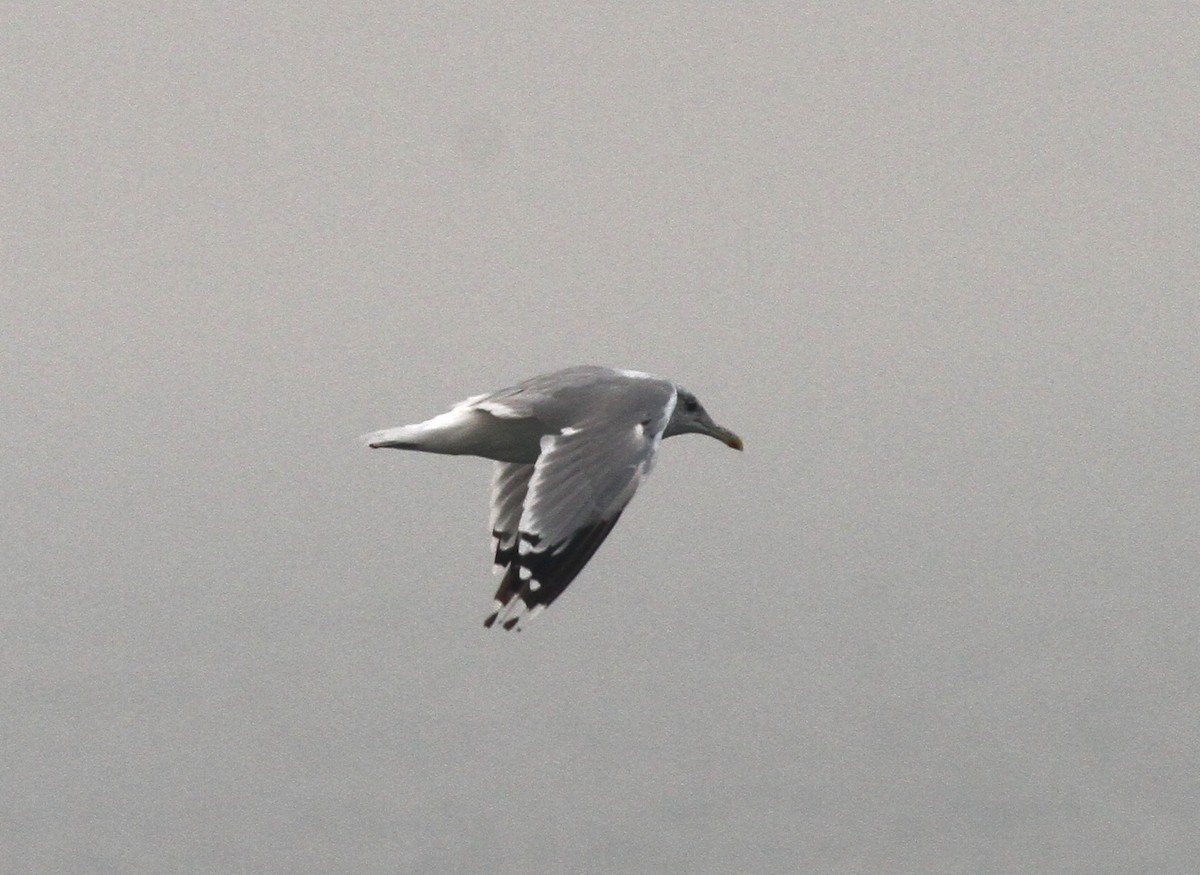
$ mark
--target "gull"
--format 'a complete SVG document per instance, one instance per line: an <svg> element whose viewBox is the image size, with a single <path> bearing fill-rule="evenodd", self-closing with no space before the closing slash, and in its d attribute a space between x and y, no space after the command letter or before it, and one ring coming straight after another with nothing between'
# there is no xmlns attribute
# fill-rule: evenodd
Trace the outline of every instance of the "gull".
<svg viewBox="0 0 1200 875"><path fill-rule="evenodd" d="M715 423L695 396L669 380L638 371L595 366L576 366L538 376L499 391L467 398L447 412L423 422L374 432L363 438L371 448L390 448L453 455L474 455L494 460L490 517L495 573L503 575L484 626L512 630L535 618L567 588L610 533L641 482L649 475L661 439L689 433L708 435L737 450L744 449L740 437Z"/></svg>

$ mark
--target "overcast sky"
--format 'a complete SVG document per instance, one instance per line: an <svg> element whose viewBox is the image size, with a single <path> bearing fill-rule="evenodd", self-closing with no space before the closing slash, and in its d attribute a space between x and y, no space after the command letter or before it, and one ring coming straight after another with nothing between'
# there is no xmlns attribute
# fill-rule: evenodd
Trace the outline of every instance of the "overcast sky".
<svg viewBox="0 0 1200 875"><path fill-rule="evenodd" d="M17 873L576 872L1192 873L1200 856L1200 255L1200 24L1188 4L932 4L842 5L408 6L349 4L16 5L0 15L0 294L0 495L0 870ZM576 362L660 372L684 384L747 443L743 455L696 436L672 439L611 537L567 594L520 636L481 628L491 600L486 461L366 451L360 433L427 418L464 397Z"/></svg>

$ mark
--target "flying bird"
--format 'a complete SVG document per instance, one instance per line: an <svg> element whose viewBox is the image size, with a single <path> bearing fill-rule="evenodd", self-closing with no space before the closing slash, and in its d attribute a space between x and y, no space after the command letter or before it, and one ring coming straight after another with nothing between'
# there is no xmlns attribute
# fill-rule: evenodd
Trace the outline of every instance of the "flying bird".
<svg viewBox="0 0 1200 875"><path fill-rule="evenodd" d="M739 451L744 444L735 433L714 423L696 396L669 380L641 372L594 366L577 366L535 377L496 392L471 397L442 414L421 423L377 431L364 437L371 448L392 448L453 455L473 455L495 460L490 517L496 573L503 575L484 626L511 630L536 617L567 588L612 530L635 491L650 472L661 439L691 432L710 436Z"/></svg>

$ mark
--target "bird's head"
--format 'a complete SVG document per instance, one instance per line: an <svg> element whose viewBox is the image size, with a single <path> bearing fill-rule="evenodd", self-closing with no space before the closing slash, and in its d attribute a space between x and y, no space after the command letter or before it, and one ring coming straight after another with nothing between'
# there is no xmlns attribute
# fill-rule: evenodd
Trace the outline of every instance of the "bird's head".
<svg viewBox="0 0 1200 875"><path fill-rule="evenodd" d="M735 433L718 425L713 421L696 396L684 389L677 388L677 401L668 424L663 433L663 438L681 434L694 433L708 435L739 451L743 449L743 442Z"/></svg>

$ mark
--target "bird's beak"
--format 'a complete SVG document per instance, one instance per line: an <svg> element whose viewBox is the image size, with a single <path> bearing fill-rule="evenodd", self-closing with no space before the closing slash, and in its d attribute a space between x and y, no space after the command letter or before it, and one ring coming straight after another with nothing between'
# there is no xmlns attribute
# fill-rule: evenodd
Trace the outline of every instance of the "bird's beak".
<svg viewBox="0 0 1200 875"><path fill-rule="evenodd" d="M739 451L743 451L743 442L741 438L731 431L722 427L714 425L710 432L711 436L719 440L728 446Z"/></svg>

